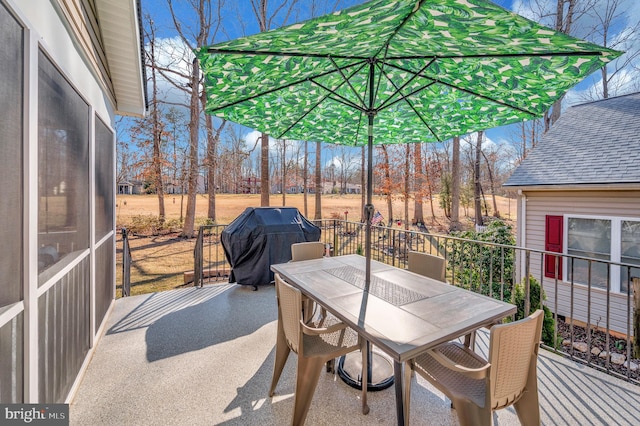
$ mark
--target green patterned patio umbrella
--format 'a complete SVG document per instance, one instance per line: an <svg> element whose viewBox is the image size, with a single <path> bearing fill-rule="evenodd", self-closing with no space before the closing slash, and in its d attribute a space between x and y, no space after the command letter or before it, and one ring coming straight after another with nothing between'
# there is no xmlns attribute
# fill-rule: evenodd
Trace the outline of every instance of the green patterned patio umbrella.
<svg viewBox="0 0 640 426"><path fill-rule="evenodd" d="M348 145L366 145L368 140L369 117L373 118L375 144L442 141L460 135L541 116L568 89L616 57L619 53L551 30L484 0L377 0L301 23L200 49L197 55L206 78L207 112L267 133L277 138L309 140Z"/></svg>
<svg viewBox="0 0 640 426"><path fill-rule="evenodd" d="M357 146L368 145L368 162L365 255L370 260L370 220L373 210L371 203L372 144L434 142L476 131L539 117L572 86L617 57L620 53L556 32L484 0L374 0L345 10L282 28L202 48L196 52L205 77L207 100L206 112L266 133L277 138L307 140ZM369 283L370 271L368 267L365 280Z"/></svg>
<svg viewBox="0 0 640 426"><path fill-rule="evenodd" d="M205 76L207 99L206 112L280 138L317 141L356 146L369 145L367 190L369 227L371 214L371 144L433 142L476 131L539 117L572 86L617 57L620 53L556 32L484 0L376 0L304 22L199 49L196 53ZM367 257L371 245L366 241Z"/></svg>

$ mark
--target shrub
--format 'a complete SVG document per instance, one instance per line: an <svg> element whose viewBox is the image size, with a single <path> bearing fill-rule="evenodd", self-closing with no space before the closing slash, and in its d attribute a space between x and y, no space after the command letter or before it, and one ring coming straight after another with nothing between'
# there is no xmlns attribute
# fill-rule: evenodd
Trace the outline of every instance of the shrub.
<svg viewBox="0 0 640 426"><path fill-rule="evenodd" d="M515 242L511 226L500 220L496 220L488 224L485 232L478 233L474 231L452 232L452 236L470 241L449 240L447 244L447 267L450 275L454 278L457 285L498 299L511 300L514 272L514 250L506 247L480 244L483 242L499 244L507 246L514 246Z"/></svg>
<svg viewBox="0 0 640 426"><path fill-rule="evenodd" d="M544 316L542 331L542 341L547 345L553 347L557 344L561 344L561 341L554 339L555 331L555 321L551 312L548 307L542 305ZM530 313L541 307L541 296L543 301L547 299L540 284L533 276L529 276L530 302ZM517 306L516 321L525 317L525 284L524 279L514 287L514 292L513 303Z"/></svg>
<svg viewBox="0 0 640 426"><path fill-rule="evenodd" d="M132 217L129 223L125 226L130 233L140 235L151 235L155 236L165 232L172 232L181 228L181 222L177 219L170 219L163 221L160 220L158 216L150 215L137 215Z"/></svg>

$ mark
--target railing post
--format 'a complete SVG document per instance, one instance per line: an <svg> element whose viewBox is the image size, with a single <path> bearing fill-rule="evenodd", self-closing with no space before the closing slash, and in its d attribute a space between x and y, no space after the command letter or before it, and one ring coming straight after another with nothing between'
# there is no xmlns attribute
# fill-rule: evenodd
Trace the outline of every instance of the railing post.
<svg viewBox="0 0 640 426"><path fill-rule="evenodd" d="M194 287L200 286L201 288L203 285L203 244L204 226L200 226L199 228L194 250Z"/></svg>
<svg viewBox="0 0 640 426"><path fill-rule="evenodd" d="M334 240L333 243L333 256L337 256L342 254L342 250L341 249L339 253L338 250L338 246L339 248L338 241L339 234L338 227L338 222L339 221L335 220L333 222L333 226L334 230L333 235Z"/></svg>
<svg viewBox="0 0 640 426"><path fill-rule="evenodd" d="M634 304L633 315L634 335L633 350L635 358L640 358L640 277L632 277L633 287L633 296Z"/></svg>
<svg viewBox="0 0 640 426"><path fill-rule="evenodd" d="M524 312L524 317L529 316L530 312L530 252L527 250L525 253L525 286L524 293L525 291ZM540 291L542 292L542 287Z"/></svg>
<svg viewBox="0 0 640 426"><path fill-rule="evenodd" d="M123 266L122 275L122 297L126 297L130 296L130 279L131 257L130 248L129 246L127 229L122 227L121 231L122 235L123 247Z"/></svg>

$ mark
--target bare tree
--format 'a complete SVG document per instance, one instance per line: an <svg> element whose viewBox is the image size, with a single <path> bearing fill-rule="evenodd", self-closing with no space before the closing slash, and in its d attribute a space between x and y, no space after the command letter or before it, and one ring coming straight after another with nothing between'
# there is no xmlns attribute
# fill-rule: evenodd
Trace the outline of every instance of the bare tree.
<svg viewBox="0 0 640 426"><path fill-rule="evenodd" d="M308 148L309 142L304 140L304 154L302 170L303 190L303 206L304 216L308 218Z"/></svg>
<svg viewBox="0 0 640 426"><path fill-rule="evenodd" d="M276 6L270 11L268 0L250 0L251 6L257 20L260 32L268 31L271 27L274 20L277 16L284 11L284 17L279 25L284 25L287 21L297 1L298 0L283 0L279 2L275 2ZM263 132L260 139L261 141L261 206L270 206L270 192L269 173L270 169L269 162L269 136Z"/></svg>
<svg viewBox="0 0 640 426"><path fill-rule="evenodd" d="M600 86L601 90L597 90L597 85L592 86L586 95L586 99L593 100L610 98L611 94L616 95L628 88L628 81L640 78L640 71L632 65L638 62L640 55L640 17L633 23L631 16L627 13L633 0L608 0L596 3L587 13L592 19L593 24L589 30L588 39L600 45L625 52L623 56L601 68L601 77Z"/></svg>
<svg viewBox="0 0 640 426"><path fill-rule="evenodd" d="M226 124L226 120L223 120L220 126L214 129L212 117L211 115L206 115L205 120L207 135L207 150L205 162L207 173L207 179L208 185L207 189L208 199L208 220L215 222L216 220L216 185L217 187L216 178L218 145L220 140L220 136ZM206 98L203 92L202 100L203 104L203 109L206 104Z"/></svg>
<svg viewBox="0 0 640 426"><path fill-rule="evenodd" d="M414 146L414 153L413 157L414 161L414 219L417 225L424 223L423 204L423 198L425 183L425 178L423 170L421 144L416 143Z"/></svg>
<svg viewBox="0 0 640 426"><path fill-rule="evenodd" d="M486 162L487 170L490 182L490 189L492 198L493 206L493 216L499 218L500 214L497 204L495 189L494 171L495 167L495 160L496 156L494 152L490 154L493 161L490 161L485 152L481 149L481 153Z"/></svg>
<svg viewBox="0 0 640 426"><path fill-rule="evenodd" d="M481 149L483 138L483 131L479 131L477 135L476 145L475 145L474 168L474 196L475 204L474 202L475 216L475 223L478 227L483 225L483 219L481 207L481 196L482 188L480 180L480 169L481 153Z"/></svg>
<svg viewBox="0 0 640 426"><path fill-rule="evenodd" d="M543 132L543 122L539 119L534 119L536 120L525 121L518 124L513 128L515 129L512 133L512 137L514 153L513 165L516 166L522 162L527 156L531 149L535 148Z"/></svg>
<svg viewBox="0 0 640 426"><path fill-rule="evenodd" d="M279 142L279 146L280 144L282 148L281 167L281 184L282 206L286 206L286 202L287 182L289 168L287 158L287 141L288 140L284 139Z"/></svg>
<svg viewBox="0 0 640 426"><path fill-rule="evenodd" d="M409 144L405 144L405 152L404 175L404 184L402 196L404 203L404 221L405 229L408 229L409 225L409 211L410 189L410 176L411 154L411 147Z"/></svg>
<svg viewBox="0 0 640 426"><path fill-rule="evenodd" d="M424 175L426 186L422 196L428 196L432 220L435 221L436 217L434 206L434 195L437 189L436 181L443 177L443 169L442 162L438 160L438 155L430 151L428 147L432 145L427 144L423 162L424 164ZM446 213L450 213L448 209Z"/></svg>
<svg viewBox="0 0 640 426"><path fill-rule="evenodd" d="M452 231L456 231L461 228L459 216L460 194L461 173L460 158L460 137L454 137L452 147L451 181L451 206L450 229Z"/></svg>
<svg viewBox="0 0 640 426"><path fill-rule="evenodd" d="M150 47L145 53L146 65L150 71L150 78L152 95L150 108L151 140L152 153L151 166L151 176L153 183L154 189L158 198L158 216L160 223L164 223L165 219L164 189L162 168L163 158L161 150L161 146L163 138L163 129L164 125L161 119L160 102L158 95L157 70L153 65L157 62L155 49L156 43L156 27L154 22L148 14L145 17L148 24L144 29L145 42Z"/></svg>
<svg viewBox="0 0 640 426"><path fill-rule="evenodd" d="M321 198L322 188L321 159L321 142L316 142L315 169L315 204L314 219L318 220L322 219Z"/></svg>
<svg viewBox="0 0 640 426"><path fill-rule="evenodd" d="M388 219L388 226L391 226L393 222L393 209L392 196L393 192L392 188L391 171L391 167L388 149L386 145L380 145L380 149L383 154L383 162L381 168L381 172L383 175L383 181L381 191L384 195L387 203Z"/></svg>
<svg viewBox="0 0 640 426"><path fill-rule="evenodd" d="M200 105L202 101L201 84L198 62L191 52L210 43L215 37L221 25L221 11L225 0L218 0L214 2L210 0L190 0L181 2L177 11L174 7L174 0L167 0L172 21L185 50L182 60L192 56L183 72L180 67L170 66L157 66L160 73L176 88L185 93L189 100L188 107L190 112L189 129L189 162L187 207L182 233L183 237L192 237L194 233L196 198L200 165L198 152L199 144L200 116ZM196 19L186 19L179 17L178 9L182 13L187 9L183 4L187 4ZM209 128L214 121L206 120L207 131L209 135L216 134ZM196 22L192 27L191 22Z"/></svg>

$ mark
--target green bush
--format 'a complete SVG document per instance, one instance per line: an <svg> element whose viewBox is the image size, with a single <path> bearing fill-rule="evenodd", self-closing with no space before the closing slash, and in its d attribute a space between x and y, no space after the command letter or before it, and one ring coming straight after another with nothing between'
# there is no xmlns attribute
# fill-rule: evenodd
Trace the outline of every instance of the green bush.
<svg viewBox="0 0 640 426"><path fill-rule="evenodd" d="M137 215L132 217L129 223L125 226L130 233L141 235L158 235L164 232L172 232L181 229L182 225L178 219L169 219L162 222L158 216L150 215Z"/></svg>
<svg viewBox="0 0 640 426"><path fill-rule="evenodd" d="M452 232L452 236L470 241L448 240L447 245L447 261L448 275L452 277L458 286L503 300L511 300L514 271L514 249L506 247L480 244L484 242L513 247L515 243L511 226L500 220L496 220L488 224L485 232L478 233L474 231Z"/></svg>
<svg viewBox="0 0 640 426"><path fill-rule="evenodd" d="M561 344L561 341L554 339L555 331L555 321L551 312L546 306L542 305L544 316L542 332L542 341L547 345L553 347L557 344ZM530 314L541 307L541 296L543 301L547 299L538 281L532 276L529 277L530 299ZM517 306L516 321L525 317L525 284L524 280L515 286L514 291L513 303Z"/></svg>

